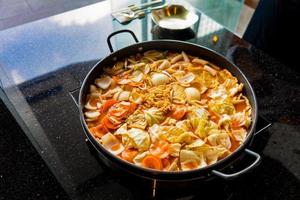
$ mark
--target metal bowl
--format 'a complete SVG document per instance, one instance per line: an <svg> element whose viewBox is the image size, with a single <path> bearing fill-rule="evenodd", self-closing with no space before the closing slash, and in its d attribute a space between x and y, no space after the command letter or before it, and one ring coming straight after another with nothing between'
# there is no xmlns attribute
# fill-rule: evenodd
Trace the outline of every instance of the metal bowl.
<svg viewBox="0 0 300 200"><path fill-rule="evenodd" d="M189 28L197 22L199 18L200 17L193 12L193 11L189 10L185 7L183 5L175 4L170 4L160 9L152 10L151 15L152 19L159 27L172 30L181 30Z"/></svg>

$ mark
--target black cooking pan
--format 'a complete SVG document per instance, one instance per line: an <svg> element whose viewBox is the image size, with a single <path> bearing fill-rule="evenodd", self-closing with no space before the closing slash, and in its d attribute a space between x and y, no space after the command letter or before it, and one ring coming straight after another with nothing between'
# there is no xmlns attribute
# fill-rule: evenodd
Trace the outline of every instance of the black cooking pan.
<svg viewBox="0 0 300 200"><path fill-rule="evenodd" d="M202 179L209 179L216 176L225 179L232 179L244 174L254 168L259 162L261 158L260 155L246 148L250 145L253 138L257 120L257 104L254 92L248 80L239 68L221 55L213 51L201 46L185 42L172 40L158 40L143 42L139 42L133 32L129 30L121 30L113 33L108 36L107 41L111 54L96 64L90 71L85 78L81 87L79 97L79 109L81 122L87 137L98 152L104 163L110 167L116 167L141 177L152 179L167 181L184 181ZM200 57L209 61L221 67L229 70L233 75L237 77L240 82L244 84L244 93L247 96L252 107L252 123L248 130L248 134L243 144L228 156L214 164L203 168L187 171L171 172L159 171L140 167L125 161L113 155L100 144L97 141L90 132L84 119L83 113L86 97L89 92L90 85L94 84L94 80L100 76L104 67L113 66L117 60L121 60L137 53L146 51L148 50L168 50L180 52L184 51L188 54ZM116 51L114 51L110 40L112 36L123 32L130 33L134 39L136 43ZM222 172L223 169L230 166L234 163L239 162L245 154L254 157L254 162L246 168L235 173L229 174Z"/></svg>

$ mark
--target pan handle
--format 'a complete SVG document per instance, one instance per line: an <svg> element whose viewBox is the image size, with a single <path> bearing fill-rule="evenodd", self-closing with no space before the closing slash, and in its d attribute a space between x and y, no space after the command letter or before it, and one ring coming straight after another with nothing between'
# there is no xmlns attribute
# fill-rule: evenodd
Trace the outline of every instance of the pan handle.
<svg viewBox="0 0 300 200"><path fill-rule="evenodd" d="M246 173L251 170L258 165L261 159L261 156L259 154L248 149L245 149L245 153L253 157L255 157L255 161L250 165L244 169L238 172L230 174L226 174L222 172L216 170L212 170L212 174L216 175L217 176L226 180L231 180L240 176Z"/></svg>
<svg viewBox="0 0 300 200"><path fill-rule="evenodd" d="M112 54L114 52L111 42L111 37L120 33L126 32L131 34L131 35L137 44L139 42L136 36L131 30L125 29L123 30L119 30L112 33L108 36L107 41L108 46Z"/></svg>

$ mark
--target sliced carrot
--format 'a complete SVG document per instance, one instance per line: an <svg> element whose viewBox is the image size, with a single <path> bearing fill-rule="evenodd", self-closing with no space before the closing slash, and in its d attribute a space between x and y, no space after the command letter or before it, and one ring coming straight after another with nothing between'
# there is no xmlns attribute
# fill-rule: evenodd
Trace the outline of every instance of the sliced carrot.
<svg viewBox="0 0 300 200"><path fill-rule="evenodd" d="M240 122L235 120L236 121L232 121L231 124L232 128L235 129L240 128Z"/></svg>
<svg viewBox="0 0 300 200"><path fill-rule="evenodd" d="M109 88L109 90L114 89L117 85L118 78L116 76L112 76L112 80L111 84Z"/></svg>
<svg viewBox="0 0 300 200"><path fill-rule="evenodd" d="M108 130L103 124L99 124L101 125L96 126L97 131L102 133L105 134L109 131Z"/></svg>
<svg viewBox="0 0 300 200"><path fill-rule="evenodd" d="M127 114L132 114L137 108L138 106L139 105L133 102L130 103L129 113Z"/></svg>
<svg viewBox="0 0 300 200"><path fill-rule="evenodd" d="M108 120L113 124L116 125L118 125L122 123L122 120L116 117L107 115Z"/></svg>
<svg viewBox="0 0 300 200"><path fill-rule="evenodd" d="M107 112L109 108L118 102L118 101L114 99L110 99L104 102L106 103L103 104L101 108L101 112L103 113Z"/></svg>
<svg viewBox="0 0 300 200"><path fill-rule="evenodd" d="M246 105L247 106L245 101L239 103L234 105L236 112L242 112L246 109Z"/></svg>
<svg viewBox="0 0 300 200"><path fill-rule="evenodd" d="M133 149L127 149L123 151L121 155L121 156L123 159L128 161L129 162L133 162L134 157L138 154L138 151Z"/></svg>
<svg viewBox="0 0 300 200"><path fill-rule="evenodd" d="M151 154L152 154L157 157L163 159L161 158L166 158L169 154L169 146L170 146L168 142L163 140L160 140L156 142L151 145L149 150Z"/></svg>
<svg viewBox="0 0 300 200"><path fill-rule="evenodd" d="M162 162L163 169L168 169L170 166L170 162L169 158L165 158L161 160Z"/></svg>
<svg viewBox="0 0 300 200"><path fill-rule="evenodd" d="M126 118L126 117L134 112L137 106L137 104L133 103L128 104L130 105L126 105L119 103L116 104L109 109L108 114L112 116L114 116L120 118Z"/></svg>
<svg viewBox="0 0 300 200"><path fill-rule="evenodd" d="M91 128L97 126L101 123L101 119L100 121L99 119L94 121L88 122L87 121L88 128Z"/></svg>
<svg viewBox="0 0 300 200"><path fill-rule="evenodd" d="M91 127L93 128L89 128L89 130L95 137L99 137L97 135L96 127Z"/></svg>
<svg viewBox="0 0 300 200"><path fill-rule="evenodd" d="M237 149L240 145L240 143L234 139L232 137L231 140L231 146L230 151L232 152L236 150L234 149Z"/></svg>
<svg viewBox="0 0 300 200"><path fill-rule="evenodd" d="M109 115L114 116L120 118L121 118L127 115L128 111L129 108L122 107L120 108L121 107L117 108L111 107L111 108L108 113Z"/></svg>
<svg viewBox="0 0 300 200"><path fill-rule="evenodd" d="M146 156L143 160L142 163L141 163L143 167L154 169L160 170L161 168L162 170L162 164L160 159L152 155L150 155Z"/></svg>
<svg viewBox="0 0 300 200"><path fill-rule="evenodd" d="M102 124L99 125L95 127L93 127L89 129L90 131L95 137L102 138L102 136L106 134L108 131L108 129Z"/></svg>
<svg viewBox="0 0 300 200"><path fill-rule="evenodd" d="M110 117L106 116L105 116L102 121L103 123L106 127L106 128L114 130L118 128L120 124L121 123L115 123L111 121L113 120L108 118Z"/></svg>
<svg viewBox="0 0 300 200"><path fill-rule="evenodd" d="M111 147L111 150L114 151L118 150L119 148L120 150L121 144L119 143L115 143L117 144L113 144Z"/></svg>
<svg viewBox="0 0 300 200"><path fill-rule="evenodd" d="M183 118L186 113L187 109L185 105L174 105L173 104L172 109L171 117L177 120L179 120Z"/></svg>

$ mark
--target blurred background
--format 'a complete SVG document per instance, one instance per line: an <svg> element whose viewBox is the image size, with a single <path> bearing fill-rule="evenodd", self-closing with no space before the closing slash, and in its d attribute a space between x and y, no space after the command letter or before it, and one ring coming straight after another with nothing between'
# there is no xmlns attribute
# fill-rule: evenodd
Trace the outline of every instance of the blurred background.
<svg viewBox="0 0 300 200"><path fill-rule="evenodd" d="M49 16L57 14L101 1L103 0L0 0L0 30L6 29L12 27ZM194 6L237 35L242 37L253 14L259 0L187 0L190 3ZM141 0L143 3L145 0Z"/></svg>

